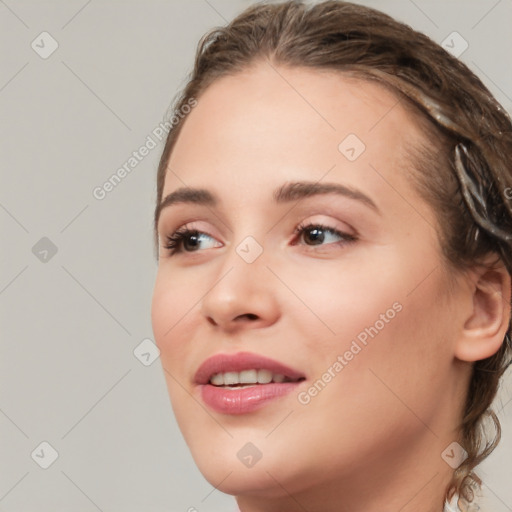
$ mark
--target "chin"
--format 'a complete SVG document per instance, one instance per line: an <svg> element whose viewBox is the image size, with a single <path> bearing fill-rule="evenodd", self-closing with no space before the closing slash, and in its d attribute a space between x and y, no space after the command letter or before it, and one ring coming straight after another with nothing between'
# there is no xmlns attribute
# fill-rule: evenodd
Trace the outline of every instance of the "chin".
<svg viewBox="0 0 512 512"><path fill-rule="evenodd" d="M225 434L226 440L222 442L218 439L212 440L210 430L210 439L205 431L202 436L203 441L196 443L188 443L193 458L199 470L207 481L221 492L231 495L245 494L264 495L272 496L272 490L277 496L282 489L275 482L271 475L282 481L287 479L287 475L283 474L283 461L291 457L279 452L279 448L264 440L264 436L240 435L233 431L234 438L230 438ZM255 439L254 444L247 439ZM288 472L291 468L287 468Z"/></svg>
<svg viewBox="0 0 512 512"><path fill-rule="evenodd" d="M263 495L272 495L271 490L276 484L270 475L279 475L279 468L277 464L269 463L265 463L261 460L252 467L248 468L241 464L239 460L233 461L229 461L221 459L200 457L195 459L196 464L205 479L214 487L225 494L234 495L246 494ZM281 478L285 475L280 474Z"/></svg>

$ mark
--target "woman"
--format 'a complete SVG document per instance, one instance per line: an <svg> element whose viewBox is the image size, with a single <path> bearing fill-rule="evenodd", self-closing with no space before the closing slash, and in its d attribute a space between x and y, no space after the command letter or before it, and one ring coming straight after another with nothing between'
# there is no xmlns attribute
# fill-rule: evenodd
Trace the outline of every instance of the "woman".
<svg viewBox="0 0 512 512"><path fill-rule="evenodd" d="M250 7L226 27L209 32L200 43L192 76L177 102L173 122L158 169L155 231L159 263L152 304L152 322L176 419L199 468L211 485L235 497L241 512L271 511L434 512L476 509L474 496L481 481L472 469L490 453L499 440L499 422L490 407L502 375L510 361L512 243L512 121L477 77L464 65L424 35L375 10L345 2L328 1L310 7L296 2ZM485 437L484 426L495 425L495 436Z"/></svg>

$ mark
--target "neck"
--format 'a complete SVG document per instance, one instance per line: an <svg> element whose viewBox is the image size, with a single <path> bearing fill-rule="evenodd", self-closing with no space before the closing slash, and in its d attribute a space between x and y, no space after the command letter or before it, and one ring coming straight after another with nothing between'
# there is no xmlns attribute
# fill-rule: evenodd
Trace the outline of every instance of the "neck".
<svg viewBox="0 0 512 512"><path fill-rule="evenodd" d="M405 451L396 446L386 448L387 457L382 459L383 452L379 452L379 460L386 460L385 464L376 460L366 460L357 462L350 467L346 474L333 476L327 460L324 476L319 474L311 485L304 485L304 480L293 482L281 482L278 475L268 471L270 493L249 494L237 496L237 502L241 512L381 512L385 510L405 512L443 512L446 491L454 470L441 457L441 453L454 439L453 435L436 438L432 432L425 428L425 435L420 439L415 447L408 446Z"/></svg>

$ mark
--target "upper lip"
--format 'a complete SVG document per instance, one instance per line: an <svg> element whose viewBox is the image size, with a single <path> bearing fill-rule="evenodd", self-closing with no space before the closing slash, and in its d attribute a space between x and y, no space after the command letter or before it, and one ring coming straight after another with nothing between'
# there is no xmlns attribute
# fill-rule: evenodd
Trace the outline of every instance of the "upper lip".
<svg viewBox="0 0 512 512"><path fill-rule="evenodd" d="M248 352L239 352L234 354L223 353L214 355L203 362L195 373L194 380L197 384L207 384L214 374L234 371L238 372L251 369L266 369L271 371L275 374L281 374L293 380L297 380L305 377L302 373L275 360L256 354Z"/></svg>

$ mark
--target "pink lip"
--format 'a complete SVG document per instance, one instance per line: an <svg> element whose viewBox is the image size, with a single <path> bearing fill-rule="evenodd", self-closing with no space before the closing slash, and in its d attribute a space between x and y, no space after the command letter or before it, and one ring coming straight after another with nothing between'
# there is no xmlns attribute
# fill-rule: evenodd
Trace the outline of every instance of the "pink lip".
<svg viewBox="0 0 512 512"><path fill-rule="evenodd" d="M238 372L251 369L267 369L271 371L275 374L282 374L294 380L305 377L302 373L279 362L259 355L248 352L239 352L235 354L217 354L209 358L202 363L195 374L194 381L198 384L207 384L212 376L217 373L222 373L232 371Z"/></svg>
<svg viewBox="0 0 512 512"><path fill-rule="evenodd" d="M267 369L276 374L282 374L291 379L303 379L305 375L277 361L261 356L247 352L240 352L235 354L218 354L208 359L200 366L195 375L194 380L199 385L201 397L205 404L217 412L225 414L244 414L259 409L270 401L287 394L302 382L291 382L260 384L239 389L231 389L213 385L208 382L213 374L234 371L238 372L249 369Z"/></svg>
<svg viewBox="0 0 512 512"><path fill-rule="evenodd" d="M214 386L210 384L200 385L201 397L205 404L218 413L227 414L245 414L256 410L262 407L272 400L287 394L302 383L300 381L298 382L260 384L240 389L232 389Z"/></svg>

